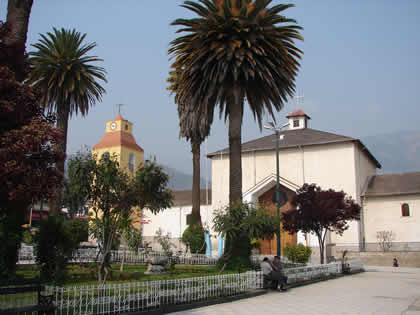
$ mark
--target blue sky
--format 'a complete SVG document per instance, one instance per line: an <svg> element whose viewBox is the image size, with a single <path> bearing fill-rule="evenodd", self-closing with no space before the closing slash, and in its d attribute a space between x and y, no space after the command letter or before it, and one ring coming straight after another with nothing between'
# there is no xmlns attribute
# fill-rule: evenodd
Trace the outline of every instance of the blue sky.
<svg viewBox="0 0 420 315"><path fill-rule="evenodd" d="M304 103L298 106L312 117L309 127L354 137L382 134L403 130L419 130L420 36L420 1L413 0L395 1L386 0L380 1L326 1L294 0L296 7L286 11L286 15L296 19L304 29L302 33L305 39L299 46L304 52L297 83L299 94L304 94ZM192 168L189 144L179 138L177 111L173 99L166 90L166 79L170 64L167 53L169 42L176 37L175 28L169 25L175 18L191 16L187 11L179 6L182 2L178 0L75 0L69 1L35 0L30 19L27 50L39 39L39 34L51 31L53 27L75 28L82 33L87 33L87 41L99 44L92 53L104 59L102 65L107 71L108 82L105 86L107 93L100 104L96 104L85 118L73 117L70 123L68 146L69 153L77 151L84 145L91 147L101 138L105 129L105 121L113 119L117 114L116 104L123 102L122 115L134 123L134 134L138 144L144 148L146 158L155 155L162 164L190 173ZM209 152L228 146L227 125L216 117L207 146ZM267 135L267 131L260 131L250 112L246 110L243 125L243 141ZM296 101L290 100L283 110L277 114L280 123L284 122L286 115L297 108ZM7 0L0 0L0 19L6 19Z"/></svg>

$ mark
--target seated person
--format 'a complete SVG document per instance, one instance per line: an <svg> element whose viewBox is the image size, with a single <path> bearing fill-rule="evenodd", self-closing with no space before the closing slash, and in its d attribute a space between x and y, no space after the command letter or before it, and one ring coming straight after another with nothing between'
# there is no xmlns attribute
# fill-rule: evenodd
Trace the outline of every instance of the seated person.
<svg viewBox="0 0 420 315"><path fill-rule="evenodd" d="M268 258L266 256L261 263L261 269L263 273L264 279L272 281L272 289L276 290L279 282L281 283L281 290L286 290L285 285L287 279L285 280L283 274L282 276L281 270L272 270L275 268L279 268L277 267L276 267L270 263Z"/></svg>
<svg viewBox="0 0 420 315"><path fill-rule="evenodd" d="M283 268L280 261L280 257L275 255L274 260L271 264L271 265L273 269L273 273L276 273L275 278L279 280L277 280L277 286L280 282L280 289L283 291L287 290L287 276L284 276L283 272Z"/></svg>

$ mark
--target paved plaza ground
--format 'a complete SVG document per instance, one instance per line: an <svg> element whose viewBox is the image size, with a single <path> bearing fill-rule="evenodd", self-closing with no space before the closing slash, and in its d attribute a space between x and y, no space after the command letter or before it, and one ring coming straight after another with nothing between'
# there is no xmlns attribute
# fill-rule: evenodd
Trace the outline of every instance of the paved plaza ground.
<svg viewBox="0 0 420 315"><path fill-rule="evenodd" d="M367 272L295 288L284 293L280 292L273 292L260 296L243 300L175 313L180 314L202 315L211 314L223 315L280 314L320 314L324 315L335 314L391 314L420 315L420 268L366 267Z"/></svg>

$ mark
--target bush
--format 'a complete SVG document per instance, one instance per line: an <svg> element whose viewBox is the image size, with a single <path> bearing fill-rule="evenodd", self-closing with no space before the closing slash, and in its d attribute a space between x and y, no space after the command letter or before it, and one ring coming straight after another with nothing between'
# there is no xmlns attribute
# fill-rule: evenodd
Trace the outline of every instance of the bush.
<svg viewBox="0 0 420 315"><path fill-rule="evenodd" d="M62 284L66 277L66 268L67 262L74 249L76 249L79 243L76 236L69 234L74 232L73 224L68 224L61 215L51 215L47 220L41 221L40 230L34 237L36 261L40 268L40 275L42 280L46 282L51 282L55 284Z"/></svg>
<svg viewBox="0 0 420 315"><path fill-rule="evenodd" d="M191 253L204 254L206 250L205 238L204 233L205 233L204 229L201 224L192 224L187 227L184 232L182 236L181 240L187 247L190 251Z"/></svg>
<svg viewBox="0 0 420 315"><path fill-rule="evenodd" d="M284 249L284 253L287 258L291 261L295 263L303 263L303 264L307 263L312 253L312 252L311 248L307 247L302 244L294 245L287 244L287 245Z"/></svg>
<svg viewBox="0 0 420 315"><path fill-rule="evenodd" d="M72 243L73 247L78 247L81 242L88 241L88 223L86 220L76 219L70 219L72 220L65 221L64 224L64 228L66 229L66 233L69 235L70 239L69 241Z"/></svg>
<svg viewBox="0 0 420 315"><path fill-rule="evenodd" d="M21 225L24 221L24 211L18 210L0 213L0 279L14 279L18 258L18 253L21 243L23 235L23 231Z"/></svg>

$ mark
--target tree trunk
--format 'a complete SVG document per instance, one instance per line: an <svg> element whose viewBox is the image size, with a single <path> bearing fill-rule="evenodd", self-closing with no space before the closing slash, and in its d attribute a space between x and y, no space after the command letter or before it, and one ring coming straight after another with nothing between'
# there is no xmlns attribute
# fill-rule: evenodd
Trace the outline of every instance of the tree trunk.
<svg viewBox="0 0 420 315"><path fill-rule="evenodd" d="M19 56L13 57L22 61L24 60L25 46L27 38L27 34L30 14L33 3L33 0L8 0L7 15L6 21L10 29L4 40L5 45L10 46L15 46L16 52ZM25 73L23 63L21 63L19 68L13 69L14 73L15 71L16 78L19 82L23 81Z"/></svg>
<svg viewBox="0 0 420 315"><path fill-rule="evenodd" d="M62 130L63 134L63 140L58 146L58 150L64 154L64 159L60 160L56 165L58 171L63 174L63 179L65 178L64 173L65 175L65 166L67 142L68 127L69 113L66 109L66 107L62 107L58 106L57 113L57 128ZM62 204L63 196L62 185L60 184L56 189L54 196L51 200L50 205L50 213L59 213L62 208Z"/></svg>
<svg viewBox="0 0 420 315"><path fill-rule="evenodd" d="M324 264L324 254L325 240L325 236L327 232L327 229L323 237L322 232L319 234L317 234L319 244L320 254L320 264Z"/></svg>
<svg viewBox="0 0 420 315"><path fill-rule="evenodd" d="M241 132L243 112L243 97L236 97L232 96L228 105L229 107L229 201L230 205L236 202L242 202L242 174L241 151Z"/></svg>
<svg viewBox="0 0 420 315"><path fill-rule="evenodd" d="M324 264L324 248L322 243L320 240L319 244L320 252L320 264Z"/></svg>
<svg viewBox="0 0 420 315"><path fill-rule="evenodd" d="M200 200L200 147L201 143L198 141L194 141L192 140L191 144L193 156L193 172L192 195L192 211L191 215L192 217L191 224L201 224L200 205L201 207Z"/></svg>
<svg viewBox="0 0 420 315"><path fill-rule="evenodd" d="M124 267L125 257L126 253L124 249L123 254L123 255L120 267L120 272L123 272L124 271Z"/></svg>

